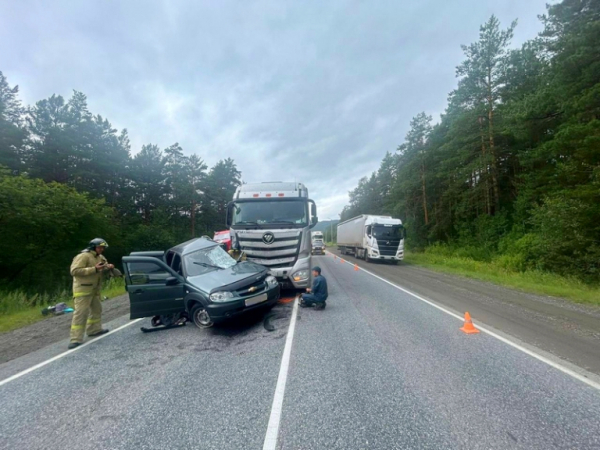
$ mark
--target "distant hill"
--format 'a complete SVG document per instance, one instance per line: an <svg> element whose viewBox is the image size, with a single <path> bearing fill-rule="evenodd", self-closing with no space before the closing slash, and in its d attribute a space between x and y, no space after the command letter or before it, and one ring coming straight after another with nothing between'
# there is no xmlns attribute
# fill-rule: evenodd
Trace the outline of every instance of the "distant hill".
<svg viewBox="0 0 600 450"><path fill-rule="evenodd" d="M319 231L324 232L330 228L332 222L333 224L333 229L336 230L336 227L339 222L339 220L335 220L331 221L326 220L324 221L319 221L317 225L311 230L312 232Z"/></svg>

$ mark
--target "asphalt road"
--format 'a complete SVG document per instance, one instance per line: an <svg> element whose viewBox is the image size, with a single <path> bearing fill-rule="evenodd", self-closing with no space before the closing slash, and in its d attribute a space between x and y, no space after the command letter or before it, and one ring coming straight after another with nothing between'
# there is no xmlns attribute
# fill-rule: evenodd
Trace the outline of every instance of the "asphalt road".
<svg viewBox="0 0 600 450"><path fill-rule="evenodd" d="M578 304L562 299L530 294L463 277L449 275L402 263L398 266L387 263L367 263L350 256L342 256L349 262L356 263L368 270L415 293L423 296L460 314L469 311L473 318L525 343L548 352L587 371L600 375L600 308ZM341 254L335 249L328 249L339 258Z"/></svg>
<svg viewBox="0 0 600 450"><path fill-rule="evenodd" d="M326 310L298 309L279 425L277 448L288 449L464 449L600 449L600 390L585 383L485 333L466 335L458 330L461 324L456 318L354 267L328 257L316 257L329 281L330 297ZM0 385L0 448L55 449L152 449L175 448L220 449L262 449L278 380L293 304L278 305L272 312L273 331L268 331L261 316L205 331L192 326L149 334L139 332L142 321L118 331L27 374ZM44 351L7 362L0 370L1 378L42 359Z"/></svg>

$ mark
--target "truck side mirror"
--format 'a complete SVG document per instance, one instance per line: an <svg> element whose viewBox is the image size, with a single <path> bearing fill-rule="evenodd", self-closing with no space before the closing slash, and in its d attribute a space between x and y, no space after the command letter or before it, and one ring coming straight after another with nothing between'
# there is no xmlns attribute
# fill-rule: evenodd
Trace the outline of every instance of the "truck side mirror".
<svg viewBox="0 0 600 450"><path fill-rule="evenodd" d="M229 202L227 206L226 213L226 227L228 230L231 226L233 213L234 204L233 202Z"/></svg>
<svg viewBox="0 0 600 450"><path fill-rule="evenodd" d="M318 218L317 216L313 216L311 219L311 225L314 227L318 222Z"/></svg>
<svg viewBox="0 0 600 450"><path fill-rule="evenodd" d="M313 216L317 216L317 212L316 205L317 204L313 203L311 205L311 215Z"/></svg>

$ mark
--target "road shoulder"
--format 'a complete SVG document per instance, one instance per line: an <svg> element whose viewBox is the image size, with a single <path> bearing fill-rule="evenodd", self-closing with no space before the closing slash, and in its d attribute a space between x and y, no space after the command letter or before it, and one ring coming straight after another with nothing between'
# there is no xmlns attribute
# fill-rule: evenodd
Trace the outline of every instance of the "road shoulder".
<svg viewBox="0 0 600 450"><path fill-rule="evenodd" d="M48 346L68 338L72 316L70 313L40 321L22 328L17 329L0 335L0 365ZM129 301L127 295L122 295L103 302L103 321L106 323L129 313Z"/></svg>

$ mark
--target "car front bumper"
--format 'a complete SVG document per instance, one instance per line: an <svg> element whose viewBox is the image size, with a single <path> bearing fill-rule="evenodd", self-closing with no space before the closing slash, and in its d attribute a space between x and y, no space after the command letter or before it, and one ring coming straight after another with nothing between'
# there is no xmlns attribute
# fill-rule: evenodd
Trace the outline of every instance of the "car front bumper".
<svg viewBox="0 0 600 450"><path fill-rule="evenodd" d="M279 285L259 294L238 299L230 302L222 303L214 303L210 302L206 309L212 321L216 323L232 318L241 314L269 306L273 306L280 298L280 286ZM267 293L267 299L254 305L246 306L246 300L249 300L264 294Z"/></svg>

